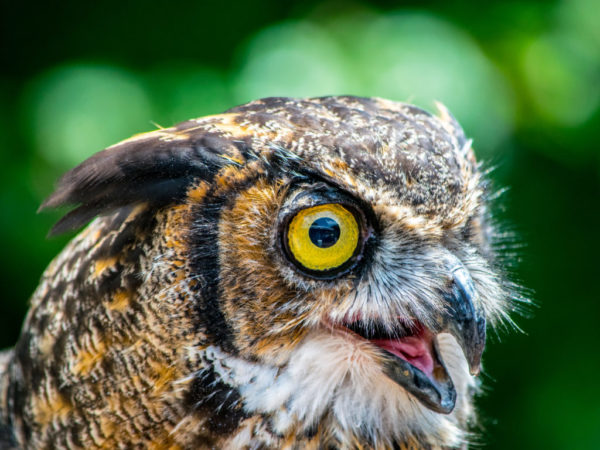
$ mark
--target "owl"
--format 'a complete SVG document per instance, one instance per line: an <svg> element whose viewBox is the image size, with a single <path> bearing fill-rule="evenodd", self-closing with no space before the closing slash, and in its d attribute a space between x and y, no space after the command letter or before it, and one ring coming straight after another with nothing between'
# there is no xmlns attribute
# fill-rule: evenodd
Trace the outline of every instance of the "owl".
<svg viewBox="0 0 600 450"><path fill-rule="evenodd" d="M215 449L432 449L467 448L476 418L473 397L478 391L478 376L487 328L506 322L513 307L511 286L495 249L496 234L489 206L490 187L459 124L441 104L437 117L415 106L374 98L336 96L306 99L268 98L134 137L101 151L67 173L41 208L72 207L51 231L58 234L90 224L65 247L43 274L16 346L0 355L0 443L8 448Z"/></svg>

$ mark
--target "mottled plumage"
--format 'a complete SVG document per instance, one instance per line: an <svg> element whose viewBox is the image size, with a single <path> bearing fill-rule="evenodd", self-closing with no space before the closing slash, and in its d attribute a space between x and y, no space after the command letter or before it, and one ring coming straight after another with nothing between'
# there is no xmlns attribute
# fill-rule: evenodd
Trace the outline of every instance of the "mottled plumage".
<svg viewBox="0 0 600 450"><path fill-rule="evenodd" d="M464 132L442 106L438 118L412 105L358 97L326 97L313 99L268 98L234 108L224 114L200 118L132 138L98 153L65 175L42 208L75 207L53 228L56 233L78 228L97 216L51 263L34 294L22 334L15 348L0 357L0 442L24 448L70 447L75 448L454 448L466 445L475 415L471 398L477 389L476 379L486 328L504 318L509 310L509 294L495 259L486 185ZM341 205L345 219L313 221L309 232L330 241L316 243L315 256L347 235L354 239L346 261L326 270L308 266L293 245L291 223L304 213L335 214L329 205Z"/></svg>

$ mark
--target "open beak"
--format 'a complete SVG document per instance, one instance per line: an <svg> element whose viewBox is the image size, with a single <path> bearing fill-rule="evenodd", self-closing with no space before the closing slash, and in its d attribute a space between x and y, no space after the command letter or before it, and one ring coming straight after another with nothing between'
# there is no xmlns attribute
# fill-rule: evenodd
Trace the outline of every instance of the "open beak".
<svg viewBox="0 0 600 450"><path fill-rule="evenodd" d="M446 332L454 336L463 351L472 375L478 375L480 368L480 363L485 344L485 319L480 311L476 309L473 302L475 294L473 282L468 271L456 260L449 268L452 278L451 289L441 295L445 303L445 308L437 317L436 330L431 330L418 323L407 327L399 321L398 331L391 333L382 327L363 324L358 320L344 326L382 349L385 355L384 371L387 376L403 387L426 406L436 412L447 414L453 410L456 402L456 390L438 349L436 335Z"/></svg>

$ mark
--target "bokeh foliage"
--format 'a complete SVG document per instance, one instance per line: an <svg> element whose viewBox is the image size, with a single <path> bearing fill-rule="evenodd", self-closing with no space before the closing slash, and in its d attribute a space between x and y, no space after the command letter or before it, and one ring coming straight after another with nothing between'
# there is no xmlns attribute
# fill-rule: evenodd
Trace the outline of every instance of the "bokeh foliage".
<svg viewBox="0 0 600 450"><path fill-rule="evenodd" d="M44 239L58 212L36 216L36 209L59 175L95 152L133 134L224 109L259 97L340 94L379 96L413 102L432 110L437 99L447 105L463 124L480 158L496 168L491 175L497 185L511 188L502 198L499 219L523 244L513 276L533 291L538 306L529 319L516 318L524 333L509 330L492 337L485 355L485 394L479 401L482 411L482 442L487 448L600 449L600 326L600 289L600 237L600 3L596 0L453 2L314 2L242 1L225 3L177 0L163 5L156 2L80 2L69 0L60 4L21 2L3 6L0 23L4 68L0 76L0 234L2 241L0 321L0 347L14 344L31 295L45 266L70 238Z"/></svg>

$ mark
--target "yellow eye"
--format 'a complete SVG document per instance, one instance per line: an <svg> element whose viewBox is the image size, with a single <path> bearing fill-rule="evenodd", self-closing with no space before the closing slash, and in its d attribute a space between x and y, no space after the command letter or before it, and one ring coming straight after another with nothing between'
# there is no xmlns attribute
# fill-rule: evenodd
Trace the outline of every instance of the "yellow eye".
<svg viewBox="0 0 600 450"><path fill-rule="evenodd" d="M327 271L340 267L350 259L354 254L359 241L359 227L354 216L349 210L338 204L324 204L302 210L296 214L289 224L287 236L289 250L296 261L309 270L318 271Z"/></svg>

